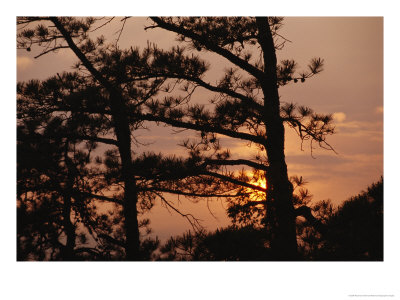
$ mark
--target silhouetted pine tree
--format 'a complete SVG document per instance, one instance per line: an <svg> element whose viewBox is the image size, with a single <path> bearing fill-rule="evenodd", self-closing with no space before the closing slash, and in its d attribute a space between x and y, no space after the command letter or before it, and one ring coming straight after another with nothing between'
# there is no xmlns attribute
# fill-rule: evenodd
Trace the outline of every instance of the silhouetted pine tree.
<svg viewBox="0 0 400 300"><path fill-rule="evenodd" d="M187 81L190 90L201 87L216 94L210 103L215 105L212 110L206 109L204 105L190 105L187 109L173 107L164 100L149 102L148 113L139 116L143 119L167 123L171 126L195 130L201 134L202 144L210 146L218 143L218 134L241 140L258 147L260 154L252 160L244 159L229 159L229 151L217 158L210 158L203 153L210 148L197 148L196 144L184 143L198 161L197 165L203 167L203 178L231 184L230 189L236 191L238 196L249 194L248 189L264 193L263 201L251 201L251 197L238 197L232 198L231 214L245 213L253 214L255 210L263 214L271 236L271 245L276 260L291 260L298 259L295 221L297 216L302 215L313 218L310 209L306 206L294 207L293 186L288 175L284 152L285 124L296 130L302 141L309 140L312 150L314 142L325 148L333 150L326 141L326 137L334 132L331 116L314 113L310 108L293 104L281 104L278 89L290 83L302 82L322 71L323 60L319 58L312 59L306 72L295 74L297 64L292 60L283 60L278 64L275 51L281 49L287 40L278 33L284 18L271 17L247 18L238 17L230 18L204 17L164 18L152 17L154 24L147 28L162 28L176 33L179 40L189 45L189 51L211 52L217 54L232 65L215 85L204 81L202 72L197 76L189 76L181 62L182 48L175 49L175 55L155 49L156 54L165 62L152 70L149 76L163 76ZM244 172L237 174L229 171L227 167L240 165L255 168L253 178ZM253 183L259 178L266 178L267 188L260 187ZM217 166L218 172L212 172L206 168ZM176 67L169 70L169 66Z"/></svg>
<svg viewBox="0 0 400 300"><path fill-rule="evenodd" d="M301 139L317 143L321 146L331 148L326 141L326 136L333 133L331 116L316 114L309 108L292 104L281 105L277 88L293 82L303 82L322 70L323 60L316 58L311 61L308 71L295 75L296 63L292 60L285 60L277 63L275 51L281 49L286 41L278 32L282 24L282 18L153 18L154 27L159 27L175 32L182 41L188 42L190 48L174 47L168 52L149 45L141 54L137 49L121 50L117 47L106 46L102 37L95 40L89 39L89 33L95 26L96 18L19 18L19 26L31 25L39 21L39 26L20 29L18 47L30 50L33 44L46 47L38 56L63 48L70 48L78 58L77 73L58 75L59 87L44 97L34 95L38 101L54 99L61 112L83 112L90 116L103 116L105 130L94 135L88 131L78 138L116 146L117 152L110 150L106 156L108 170L115 169L114 175L124 187L121 199L125 236L124 246L127 260L140 259L138 210L139 196L143 191L139 189L132 154L132 130L140 127L143 120L162 122L177 127L195 130L200 133L200 142L185 141L182 145L189 150L190 157L186 162L167 158L167 165L172 162L184 170L172 184L159 185L159 192L169 192L192 197L207 197L216 196L230 199L232 216L258 211L271 236L271 245L276 259L291 260L297 258L295 221L298 214L313 218L308 206L300 206L293 194L293 186L288 176L284 153L284 123L297 130ZM233 65L215 85L206 82L202 79L208 65L193 55L193 50L215 52ZM258 147L260 154L252 160L244 159L230 159L229 150L223 151L219 145L218 134L245 141ZM213 110L209 111L202 105L188 105L184 109L181 104L187 103L198 86L215 93ZM174 85L183 83L185 97L165 97L161 100L155 100L162 84L165 92L172 92ZM255 168L252 176L248 176L244 171L238 174L228 170L230 166L239 165ZM259 178L266 178L267 189L254 184ZM64 88L70 81L75 83L73 88ZM260 201L253 201L255 192ZM71 81L67 76L77 77Z"/></svg>
<svg viewBox="0 0 400 300"><path fill-rule="evenodd" d="M133 134L134 130L142 127L143 120L140 116L147 102L160 91L163 84L166 93L181 82L178 78L169 80L164 76L152 76L151 70L160 68L164 61L160 57L156 47L150 45L141 52L137 49L120 50L117 46L105 43L103 38L92 40L88 35L97 25L95 18L18 17L18 24L21 28L18 34L18 47L30 51L33 46L45 47L37 57L64 48L70 48L79 60L75 67L77 72L58 74L42 82L34 81L18 84L18 101L28 112L31 107L35 107L36 112L48 117L58 117L64 128L63 133L55 136L59 139L73 139L78 145L89 144L94 148L100 143L107 147L103 157L97 155L89 167L93 170L93 178L89 179L90 184L95 184L96 188L82 193L72 195L73 199L79 197L91 203L95 201L104 201L118 206L110 219L103 215L96 222L97 238L107 245L114 245L115 256L129 260L139 260L146 256L140 244L139 228L141 224L137 217L154 204L154 200L157 196L174 209L168 201L162 196L162 192L179 191L171 181L176 181L194 174L192 159L184 161L171 156L165 158L160 155L148 154L134 158L132 148L134 143L139 143ZM183 68L188 76L198 76L206 69L206 65L193 56L185 56L175 48L169 52L175 60L180 60L179 69ZM184 170L171 176L170 168ZM174 107L186 102L184 98L174 102ZM197 221L193 216L185 215L195 226ZM122 222L123 229L114 226ZM150 240L147 240L145 248L149 248Z"/></svg>
<svg viewBox="0 0 400 300"><path fill-rule="evenodd" d="M35 259L42 260L75 260L82 259L87 256L93 259L99 256L99 252L92 247L85 246L85 242L93 224L88 221L97 216L93 208L87 205L82 195L95 188L95 184L90 183L91 173L87 166L91 159L90 154L95 148L94 144L89 142L79 147L77 141L65 133L73 132L70 122L59 116L53 116L43 113L43 107L39 107L25 99L19 99L18 104L17 152L17 254L19 260ZM34 88L35 82L29 83L29 89Z"/></svg>

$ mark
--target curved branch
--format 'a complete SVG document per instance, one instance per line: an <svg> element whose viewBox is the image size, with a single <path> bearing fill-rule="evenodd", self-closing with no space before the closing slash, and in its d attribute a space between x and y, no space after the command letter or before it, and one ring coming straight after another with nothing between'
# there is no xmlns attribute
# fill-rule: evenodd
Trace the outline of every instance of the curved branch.
<svg viewBox="0 0 400 300"><path fill-rule="evenodd" d="M252 99L240 93L234 91L230 89L212 85L208 83L197 77L193 77L185 75L173 73L169 74L170 73L156 74L147 74L146 77L140 77L137 79L147 79L155 77L164 77L182 79L196 83L200 86L210 91L225 94L233 98L239 99L243 101L244 103L249 105L257 109L261 112L263 111L263 106Z"/></svg>
<svg viewBox="0 0 400 300"><path fill-rule="evenodd" d="M174 127L190 129L198 131L218 133L227 136L253 142L260 144L265 145L266 140L262 137L240 132L230 130L221 128L206 124L198 124L176 120L161 116L157 116L150 114L142 114L137 116L139 116L141 120L160 122L168 124Z"/></svg>
<svg viewBox="0 0 400 300"><path fill-rule="evenodd" d="M50 19L63 36L66 41L68 45L74 53L80 60L86 68L93 76L96 80L106 88L113 94L117 92L119 94L112 84L104 78L101 74L93 65L85 55L78 47L73 40L71 36L68 32L64 27L57 17L50 17Z"/></svg>
<svg viewBox="0 0 400 300"><path fill-rule="evenodd" d="M210 159L205 161L205 164L208 165L246 165L252 167L256 169L265 170L263 171L268 171L268 166L247 160L243 159L229 160L222 160Z"/></svg>
<svg viewBox="0 0 400 300"><path fill-rule="evenodd" d="M179 34L196 41L204 45L208 49L222 56L234 64L246 71L250 74L257 78L261 78L265 75L263 72L251 64L235 55L228 50L219 46L214 43L209 41L207 38L195 33L194 32L178 26L174 24L168 23L158 17L150 17L158 26L165 29Z"/></svg>
<svg viewBox="0 0 400 300"><path fill-rule="evenodd" d="M157 193L157 194L161 200L166 206L170 208L183 217L187 219L187 220L191 225L194 231L196 232L200 232L202 228L201 224L199 222L200 220L196 218L191 214L184 214L163 197L162 195Z"/></svg>
<svg viewBox="0 0 400 300"><path fill-rule="evenodd" d="M89 141L98 142L106 144L118 146L118 141L113 139L107 138L103 138L95 136L82 135L76 134L67 134L66 137L68 138L75 139L79 139Z"/></svg>
<svg viewBox="0 0 400 300"><path fill-rule="evenodd" d="M249 188L263 192L267 192L267 189L264 188L260 186L255 185L245 182L232 178L228 176L213 172L202 172L202 175L206 175L214 177L233 183L233 184Z"/></svg>
<svg viewBox="0 0 400 300"><path fill-rule="evenodd" d="M48 50L42 52L34 57L36 59L46 54L51 52L55 52L60 49L65 49L70 47L66 46L58 46L53 48L52 48Z"/></svg>
<svg viewBox="0 0 400 300"><path fill-rule="evenodd" d="M110 202L122 205L123 203L123 202L117 199L101 195L94 194L86 192L76 192L74 195L76 196L77 195L85 197L92 198L99 200Z"/></svg>
<svg viewBox="0 0 400 300"><path fill-rule="evenodd" d="M298 128L298 134L303 141L307 135L313 139L311 140L313 140L319 143L320 147L328 150L332 150L335 154L338 154L336 150L327 142L326 142L324 138L318 138L316 134L308 129L307 127L298 120L294 118L286 117L281 117L282 122L288 122L295 130L297 126ZM322 146L322 144L326 145L326 147ZM303 133L304 131L306 134L305 136Z"/></svg>
<svg viewBox="0 0 400 300"><path fill-rule="evenodd" d="M141 191L155 191L168 193L173 194L186 196L191 197L196 197L209 198L213 197L220 198L225 197L223 198L236 197L243 195L244 194L239 193L233 194L203 194L193 193L183 192L179 190L168 189L164 188L152 187L153 188L141 189Z"/></svg>

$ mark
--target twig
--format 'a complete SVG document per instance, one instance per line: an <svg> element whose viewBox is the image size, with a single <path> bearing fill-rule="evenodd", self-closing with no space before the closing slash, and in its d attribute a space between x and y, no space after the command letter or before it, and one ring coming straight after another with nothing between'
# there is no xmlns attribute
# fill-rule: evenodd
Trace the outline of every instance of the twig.
<svg viewBox="0 0 400 300"><path fill-rule="evenodd" d="M92 30L89 32L93 32L103 27L112 21L115 17L111 17L108 21ZM100 20L103 18L98 19Z"/></svg>
<svg viewBox="0 0 400 300"><path fill-rule="evenodd" d="M159 197L163 203L176 212L183 217L187 219L190 224L195 232L200 232L203 227L202 227L200 223L199 224L200 219L195 218L192 214L185 214L176 208L160 194L158 193L156 193Z"/></svg>
<svg viewBox="0 0 400 300"><path fill-rule="evenodd" d="M126 22L129 17L125 17L124 19L123 17L123 21L122 19L123 23L122 27L119 31L119 34L117 39L116 42L116 46L118 43L124 28Z"/></svg>

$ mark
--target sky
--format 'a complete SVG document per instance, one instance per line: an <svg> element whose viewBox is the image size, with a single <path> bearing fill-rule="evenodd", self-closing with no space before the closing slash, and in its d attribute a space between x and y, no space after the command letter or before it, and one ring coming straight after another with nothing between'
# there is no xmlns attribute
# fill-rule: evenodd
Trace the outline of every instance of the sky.
<svg viewBox="0 0 400 300"><path fill-rule="evenodd" d="M329 199L336 205L360 192L383 175L383 17L287 17L280 34L289 40L282 50L277 51L278 60L293 59L298 63L298 71L305 70L311 58L320 57L324 59L325 65L322 73L301 83L293 84L280 88L281 103L290 102L311 107L316 112L333 114L337 133L327 138L329 142L337 152L316 148L311 154L310 145L306 142L301 147L301 142L296 133L290 128L286 129L285 151L289 176L295 175L302 176L308 182L307 187L313 196L313 201ZM22 82L31 79L44 79L58 72L67 71L76 59L73 53L68 49L34 59L38 51L33 48L31 52L17 50L17 79ZM174 34L161 29L144 30L144 26L150 22L145 18L134 18L127 21L119 41L119 48L126 48L132 46L145 47L148 41L166 49L177 44ZM230 224L225 212L226 205L220 201L199 201L196 205L184 198L171 195L167 197L184 213L191 213L201 220L203 224L209 231ZM175 154L184 154L183 150L176 145L193 132L172 135L170 129L149 124L150 131L139 131L135 133L139 140L151 144L134 150L138 152L151 151ZM154 234L164 240L171 235L182 233L191 228L187 221L173 212L168 211L158 203L146 217L150 218ZM199 55L211 65L204 79L213 82L222 76L224 69L230 66L228 62L217 55L209 53ZM222 138L222 145L230 148L234 158L250 156L255 152L240 141ZM122 22L116 19L100 32L111 42L117 39ZM206 104L211 95L202 88L195 95L194 100Z"/></svg>

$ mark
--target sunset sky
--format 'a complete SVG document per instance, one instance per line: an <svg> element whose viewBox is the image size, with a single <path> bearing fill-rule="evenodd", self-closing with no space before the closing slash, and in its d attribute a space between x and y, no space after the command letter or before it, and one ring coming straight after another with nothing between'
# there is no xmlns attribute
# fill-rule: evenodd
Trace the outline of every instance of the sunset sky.
<svg viewBox="0 0 400 300"><path fill-rule="evenodd" d="M289 40L283 50L277 52L278 59L295 59L298 64L298 72L305 68L312 57L322 57L325 62L324 72L302 83L291 84L280 89L281 102L292 102L313 108L316 112L333 114L336 126L336 135L328 137L328 141L338 153L321 149L314 149L312 157L308 142L304 143L302 152L300 140L292 129L286 128L286 153L289 175L301 176L310 183L306 186L314 196L314 201L330 199L337 205L349 197L356 194L373 182L377 181L383 173L383 17L288 17L285 22L280 34ZM34 59L37 52L34 48L32 52L17 50L17 76L19 81L34 79L44 79L59 72L68 71L76 59L71 50L65 50ZM160 29L144 30L144 26L150 22L145 18L128 19L121 36L118 46L125 48L132 46L145 47L148 41L166 49L176 44L174 34ZM151 144L145 147L139 147L136 152L151 151L182 155L185 151L176 145L187 136L193 135L193 131L171 135L171 130L150 125L150 131L137 131L138 140ZM178 202L176 196L169 196L184 213L189 212L202 220L205 227L210 230L230 224L225 214L224 203L210 200L208 207L203 200L195 205L181 197ZM189 222L157 204L149 215L154 233L163 239L173 234L178 234L190 228ZM224 59L212 54L201 52L200 56L210 63L210 69L206 74L205 80L213 82L221 77L224 69L230 66ZM222 146L230 148L234 157L251 156L254 152L242 142L222 137ZM122 23L117 18L100 33L106 36L109 42L115 41ZM205 104L211 96L200 88L194 99ZM210 213L208 209L212 212L216 219Z"/></svg>

